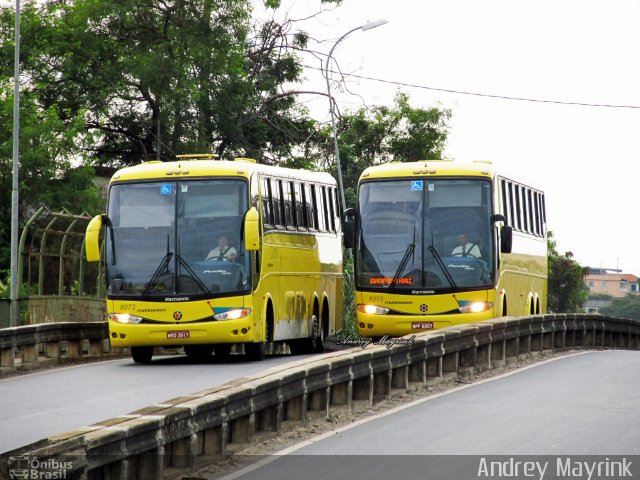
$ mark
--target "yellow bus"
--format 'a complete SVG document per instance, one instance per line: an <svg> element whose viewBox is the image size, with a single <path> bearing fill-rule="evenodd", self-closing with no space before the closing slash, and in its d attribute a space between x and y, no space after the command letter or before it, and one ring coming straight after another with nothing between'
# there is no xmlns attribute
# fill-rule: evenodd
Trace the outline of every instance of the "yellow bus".
<svg viewBox="0 0 640 480"><path fill-rule="evenodd" d="M498 172L489 162L480 161L468 163L440 160L407 163L390 163L365 169L359 180L356 208L345 211L345 246L354 250L357 331L363 337L399 336L508 315L515 316L547 312L547 255L545 198L543 192Z"/></svg>
<svg viewBox="0 0 640 480"><path fill-rule="evenodd" d="M107 214L96 216L86 229L87 261L100 261L102 247L106 265L107 307L110 340L113 347L130 347L134 362L150 362L156 347L183 347L187 355L199 359L229 355L233 345L243 346L245 355L261 361L272 345L286 341L293 352L322 352L325 337L342 328L342 237L335 181L329 174L261 165L252 160L218 161L209 156L188 155L171 162L152 161L117 171L109 183ZM106 226L103 244L98 243L102 226Z"/></svg>

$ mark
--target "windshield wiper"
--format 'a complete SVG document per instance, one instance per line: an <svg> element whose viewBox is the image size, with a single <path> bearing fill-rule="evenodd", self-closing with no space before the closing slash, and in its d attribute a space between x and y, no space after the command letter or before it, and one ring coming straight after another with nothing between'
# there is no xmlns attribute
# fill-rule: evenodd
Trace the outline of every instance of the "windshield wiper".
<svg viewBox="0 0 640 480"><path fill-rule="evenodd" d="M186 269L190 276L197 284L209 297L213 297L212 293L184 259L178 254L177 257L179 264Z"/></svg>
<svg viewBox="0 0 640 480"><path fill-rule="evenodd" d="M156 282L160 275L168 270L168 266L169 262L174 254L168 251L163 258L149 281L146 285L140 296L142 300L148 293L152 286L154 286Z"/></svg>
<svg viewBox="0 0 640 480"><path fill-rule="evenodd" d="M415 242L408 245L403 257L390 283L387 288L389 288L393 285L397 283L405 268L410 258L413 254L415 250Z"/></svg>
<svg viewBox="0 0 640 480"><path fill-rule="evenodd" d="M139 298L143 299L148 293L152 286L154 286L156 282L160 275L168 270L168 266L169 262L173 256L173 254L170 250L169 239L169 235L167 235L167 251L151 278L141 293Z"/></svg>
<svg viewBox="0 0 640 480"><path fill-rule="evenodd" d="M444 264L440 256L433 245L429 245L429 250L432 254L438 265L444 274L446 278L450 284L454 289L457 289L457 286L450 273Z"/></svg>

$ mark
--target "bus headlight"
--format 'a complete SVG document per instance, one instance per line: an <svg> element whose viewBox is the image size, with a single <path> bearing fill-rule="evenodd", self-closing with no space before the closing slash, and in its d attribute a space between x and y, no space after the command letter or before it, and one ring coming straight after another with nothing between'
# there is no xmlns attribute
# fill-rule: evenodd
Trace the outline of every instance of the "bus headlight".
<svg viewBox="0 0 640 480"><path fill-rule="evenodd" d="M243 318L249 315L252 309L232 309L234 310L229 310L225 312L214 315L214 320L234 320L238 319Z"/></svg>
<svg viewBox="0 0 640 480"><path fill-rule="evenodd" d="M467 305L459 307L459 311L462 313L478 313L486 311L493 307L493 303L487 302L474 302Z"/></svg>
<svg viewBox="0 0 640 480"><path fill-rule="evenodd" d="M371 305L362 304L358 304L357 307L358 311L363 312L361 313L380 315L385 315L389 313L390 309L383 307Z"/></svg>
<svg viewBox="0 0 640 480"><path fill-rule="evenodd" d="M119 314L109 314L108 316L111 321L119 323L128 324L137 324L142 322L143 318L126 313Z"/></svg>

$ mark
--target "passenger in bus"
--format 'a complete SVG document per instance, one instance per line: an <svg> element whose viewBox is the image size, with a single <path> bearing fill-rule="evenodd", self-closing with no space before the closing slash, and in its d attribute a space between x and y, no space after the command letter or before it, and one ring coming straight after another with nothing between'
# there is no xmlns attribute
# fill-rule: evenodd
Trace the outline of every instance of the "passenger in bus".
<svg viewBox="0 0 640 480"><path fill-rule="evenodd" d="M462 233L458 237L458 244L453 250L451 254L453 256L470 256L476 258L481 258L480 250L477 244L470 242L467 234Z"/></svg>
<svg viewBox="0 0 640 480"><path fill-rule="evenodd" d="M218 246L209 252L205 260L211 260L226 261L235 262L237 255L236 249L228 244L228 239L226 235L220 235L218 238Z"/></svg>

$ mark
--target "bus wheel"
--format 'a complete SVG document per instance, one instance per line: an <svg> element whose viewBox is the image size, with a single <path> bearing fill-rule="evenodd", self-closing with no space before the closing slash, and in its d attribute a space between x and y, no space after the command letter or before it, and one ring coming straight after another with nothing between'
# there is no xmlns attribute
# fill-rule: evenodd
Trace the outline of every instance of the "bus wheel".
<svg viewBox="0 0 640 480"><path fill-rule="evenodd" d="M214 356L219 359L222 360L228 359L230 357L232 344L217 344L219 345L215 345L213 350L214 352Z"/></svg>
<svg viewBox="0 0 640 480"><path fill-rule="evenodd" d="M131 353L134 363L150 363L153 355L153 347L149 346L139 346L137 347L131 347Z"/></svg>
<svg viewBox="0 0 640 480"><path fill-rule="evenodd" d="M245 349L245 354L248 359L254 361L261 361L265 359L266 349L266 344L262 342L260 343L247 343L244 345Z"/></svg>
<svg viewBox="0 0 640 480"><path fill-rule="evenodd" d="M322 323L315 312L312 317L312 329L311 348L314 353L320 353L324 352L324 342L325 334L324 321Z"/></svg>
<svg viewBox="0 0 640 480"><path fill-rule="evenodd" d="M311 339L307 338L302 339L298 339L288 340L287 343L289 346L290 352L292 355L296 355L307 354L312 353L312 346Z"/></svg>
<svg viewBox="0 0 640 480"><path fill-rule="evenodd" d="M184 348L185 354L191 359L198 361L204 361L210 358L213 352L213 345L185 345Z"/></svg>

